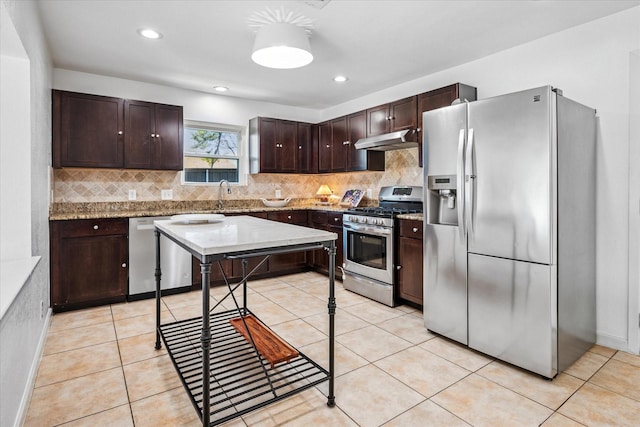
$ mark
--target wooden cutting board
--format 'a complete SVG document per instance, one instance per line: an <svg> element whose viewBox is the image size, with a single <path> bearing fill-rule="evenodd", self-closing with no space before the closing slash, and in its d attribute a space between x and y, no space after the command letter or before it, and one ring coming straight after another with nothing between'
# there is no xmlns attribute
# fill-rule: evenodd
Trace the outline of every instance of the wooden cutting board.
<svg viewBox="0 0 640 427"><path fill-rule="evenodd" d="M254 341L258 352L268 361L273 369L275 364L282 362L287 362L299 355L298 351L292 347L252 315L246 315L244 319ZM229 320L233 327L251 344L251 340L243 323L242 318L238 317Z"/></svg>

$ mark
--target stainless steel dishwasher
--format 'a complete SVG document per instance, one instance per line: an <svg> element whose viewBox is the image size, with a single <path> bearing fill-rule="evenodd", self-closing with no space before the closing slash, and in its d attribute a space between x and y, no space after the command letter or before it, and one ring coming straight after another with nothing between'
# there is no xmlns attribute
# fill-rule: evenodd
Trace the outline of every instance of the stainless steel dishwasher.
<svg viewBox="0 0 640 427"><path fill-rule="evenodd" d="M151 217L129 218L129 296L145 297L143 294L155 293L155 243L154 220L165 220L171 217ZM161 236L161 290L192 286L192 256L188 252L169 240L166 236Z"/></svg>

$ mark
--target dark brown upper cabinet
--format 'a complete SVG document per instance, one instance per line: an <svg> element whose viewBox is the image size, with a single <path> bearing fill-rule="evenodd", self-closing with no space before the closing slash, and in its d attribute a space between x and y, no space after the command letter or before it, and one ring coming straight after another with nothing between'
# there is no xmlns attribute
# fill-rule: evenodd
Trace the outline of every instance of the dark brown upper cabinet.
<svg viewBox="0 0 640 427"><path fill-rule="evenodd" d="M451 85L424 93L418 95L418 125L419 157L419 166L423 167L422 148L422 113L439 108L445 107L450 105L457 99L472 101L477 100L477 88L463 84L457 83Z"/></svg>
<svg viewBox="0 0 640 427"><path fill-rule="evenodd" d="M372 170L384 170L384 152L363 150L357 150L354 143L365 137L366 129L366 110L346 116L344 116L319 124L319 172L338 172Z"/></svg>
<svg viewBox="0 0 640 427"><path fill-rule="evenodd" d="M314 155L314 147L318 146L314 142L314 132L318 131L314 129L314 125L307 123L297 123L297 143L298 147L296 161L296 171L299 173L312 173L317 172L317 155Z"/></svg>
<svg viewBox="0 0 640 427"><path fill-rule="evenodd" d="M183 114L182 107L178 106L166 105L134 100L126 100L124 108L125 116L125 148L124 167L134 169L182 170L183 165Z"/></svg>
<svg viewBox="0 0 640 427"><path fill-rule="evenodd" d="M87 94L53 90L53 136L53 167L123 168L181 170L183 162L183 116L182 107Z"/></svg>
<svg viewBox="0 0 640 427"><path fill-rule="evenodd" d="M371 108L366 110L367 118L367 137L403 130L417 128L417 96L412 96L396 101Z"/></svg>
<svg viewBox="0 0 640 427"><path fill-rule="evenodd" d="M53 90L52 94L53 130L52 134L53 154L52 164L54 168L67 167L116 168L124 167L124 99L69 92Z"/></svg>
<svg viewBox="0 0 640 427"><path fill-rule="evenodd" d="M297 172L296 166L299 148L298 145L298 122L268 118L258 117L250 120L249 131L250 173L293 173Z"/></svg>
<svg viewBox="0 0 640 427"><path fill-rule="evenodd" d="M366 170L377 171L385 171L385 153L382 151L376 151L356 149L355 144L358 140L366 137L367 123L367 112L365 110L348 115L347 118L348 143L346 146L346 151L345 156L348 160L347 171L362 171Z"/></svg>

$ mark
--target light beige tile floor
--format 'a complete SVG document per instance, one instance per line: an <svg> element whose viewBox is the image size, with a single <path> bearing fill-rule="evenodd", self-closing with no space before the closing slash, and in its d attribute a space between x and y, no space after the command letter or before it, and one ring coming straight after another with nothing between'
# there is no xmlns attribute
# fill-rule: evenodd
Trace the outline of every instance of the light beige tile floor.
<svg viewBox="0 0 640 427"><path fill-rule="evenodd" d="M226 423L229 427L252 426L538 426L637 426L640 419L640 357L596 345L572 366L551 381L481 354L424 330L421 312L409 306L389 308L347 291L337 281L336 352L336 408L326 406L327 382ZM25 422L25 426L198 426L198 417L164 348L154 350L155 300L146 300L57 314L53 316ZM266 324L326 369L328 324L326 312L327 278L313 272L249 282L248 305ZM200 314L201 292L192 292L162 298L163 323ZM212 304L223 298L223 289L213 288L211 294ZM229 309L234 303L227 297L221 309Z"/></svg>

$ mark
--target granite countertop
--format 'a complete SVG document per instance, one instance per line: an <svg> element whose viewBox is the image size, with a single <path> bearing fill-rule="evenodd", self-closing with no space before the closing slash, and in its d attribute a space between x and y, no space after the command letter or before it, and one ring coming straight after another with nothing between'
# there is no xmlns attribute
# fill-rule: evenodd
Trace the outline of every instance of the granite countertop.
<svg viewBox="0 0 640 427"><path fill-rule="evenodd" d="M412 220L423 221L423 213L412 213L410 214L400 214L396 217L398 217L398 219L403 219Z"/></svg>
<svg viewBox="0 0 640 427"><path fill-rule="evenodd" d="M343 212L348 208L338 205L315 205L315 199L297 199L290 202L287 206L275 208L266 206L259 200L226 200L223 205L223 209L219 209L216 200L210 201L177 201L173 200L163 201L94 202L80 203L52 203L50 207L49 220L65 220L111 218L151 217L158 216L166 216L191 213L207 213L232 214L258 212L301 210L317 210Z"/></svg>

